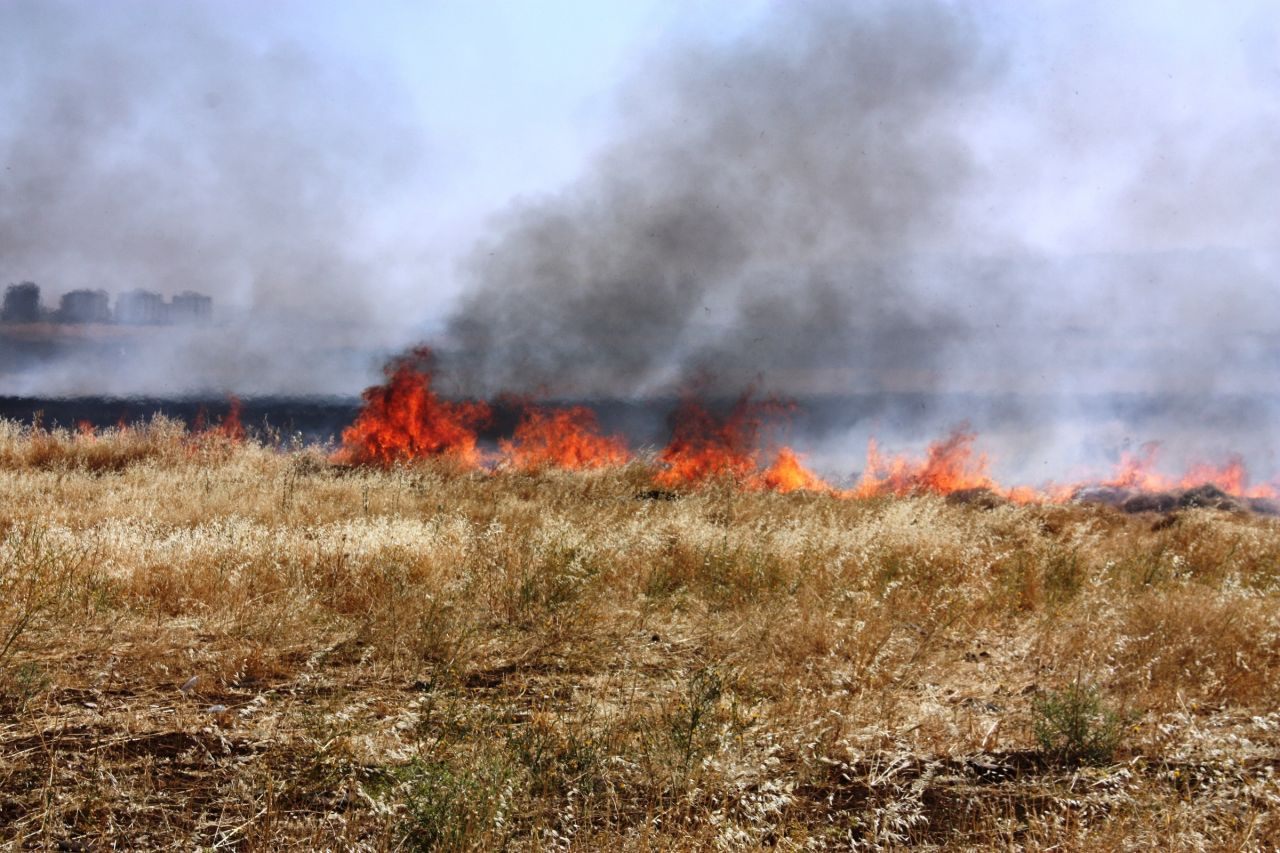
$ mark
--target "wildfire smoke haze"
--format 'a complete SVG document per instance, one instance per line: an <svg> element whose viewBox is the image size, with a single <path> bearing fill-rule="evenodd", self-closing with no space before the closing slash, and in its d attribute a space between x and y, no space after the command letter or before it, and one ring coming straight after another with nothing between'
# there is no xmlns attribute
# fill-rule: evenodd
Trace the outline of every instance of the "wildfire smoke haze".
<svg viewBox="0 0 1280 853"><path fill-rule="evenodd" d="M98 5L19 0L0 11L0 94L14 121L0 133L0 273L50 287L199 288L230 312L207 329L100 334L63 359L0 324L0 391L35 396L205 394L337 396L350 403L392 353L388 387L365 392L365 409L342 434L346 462L385 465L439 454L468 465L529 469L623 464L654 446L662 482L692 483L727 475L753 487L872 494L988 489L1013 497L1056 494L1087 481L1118 489L1172 490L1207 481L1232 494L1265 498L1280 461L1277 441L1280 295L1278 36L1268 3L1237 3L1195 12L1172 3L991 3L980 8L936 0L768 3L707 26L672 23L595 93L594 131L547 180L488 186L490 167L535 156L525 113L495 101L468 146L424 119L467 106L413 86L422 68L265 19L261 30L197 6ZM785 442L760 427L779 413L733 410L744 389L797 403ZM697 385L669 431L609 417L610 405L657 409ZM438 372L416 362L410 348L424 339L437 351ZM1161 466L1133 453L1148 438L1161 441ZM523 400L510 426L498 417L508 399Z"/></svg>
<svg viewBox="0 0 1280 853"><path fill-rule="evenodd" d="M0 824L23 849L835 850L839 849L1280 849L1280 0L607 0L361 0L0 0L0 517Z"/></svg>
<svg viewBox="0 0 1280 853"><path fill-rule="evenodd" d="M1262 36L1250 43L1235 85L1215 44L1184 31L1171 10L1159 35L1143 32L1149 16L1079 6L1104 48L1131 41L1152 54L1150 64L1110 51L1084 62L1083 31L1042 29L1031 13L1001 5L982 12L935 2L843 4L808 2L776 6L742 36L661 54L623 89L628 112L616 135L573 183L505 210L464 267L465 286L444 338L452 389L464 396L539 390L560 398L646 398L679 394L698 382L705 396L729 400L751 385L764 396L800 400L841 393L883 395L842 414L851 428L801 436L813 462L839 479L861 469L856 491L865 494L994 489L1017 499L1070 493L1069 483L1115 479L1134 440L1160 439L1168 465L1200 474L1157 476L1154 464L1142 467L1149 482L1123 488L1176 489L1198 476L1240 495L1250 491L1231 471L1280 471L1275 441L1280 354L1270 327L1280 319L1280 206L1252 180L1279 174L1280 109ZM707 423L685 406L663 455L665 481L696 481L718 473L749 480L830 489L788 449L754 447L750 419ZM1136 395L1177 411L1168 422L1137 425L1118 401ZM889 445L915 444L924 458L884 456L874 442L865 461L853 456L867 433ZM1189 72L1192 54L1209 61L1223 76L1168 82L1155 67ZM1221 120L1194 127L1178 104L1202 97ZM1246 28L1264 17L1260 5L1225 16L1216 26ZM927 397L928 416L894 409L890 398ZM926 448L923 437L969 421L978 425ZM984 418L971 402L986 395L1004 409L998 418ZM1239 146L1251 152L1247 166L1233 167L1224 153ZM1243 397L1251 413L1248 428L1228 415ZM1128 116L1116 114L1117 90L1134 95ZM1003 488L1007 478L1040 486ZM1051 8L1049 21L1076 19ZM1241 461L1205 466L1205 458Z"/></svg>

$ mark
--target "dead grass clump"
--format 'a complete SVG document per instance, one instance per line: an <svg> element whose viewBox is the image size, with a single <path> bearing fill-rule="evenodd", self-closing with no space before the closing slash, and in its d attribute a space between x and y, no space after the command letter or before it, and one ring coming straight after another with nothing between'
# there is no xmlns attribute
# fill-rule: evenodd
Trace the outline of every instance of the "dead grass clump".
<svg viewBox="0 0 1280 853"><path fill-rule="evenodd" d="M1124 674L1123 687L1149 708L1168 709L1186 701L1243 707L1272 706L1280 696L1280 616L1271 602L1228 591L1211 596L1193 588L1176 590L1163 595L1145 594L1124 605L1117 645L1117 670Z"/></svg>
<svg viewBox="0 0 1280 853"><path fill-rule="evenodd" d="M179 458L191 440L183 425L176 421L157 415L147 422L99 431L84 429L74 431L63 429L46 429L40 426L25 426L13 421L0 420L0 468L82 471L99 474L120 472L132 466L151 461L174 461Z"/></svg>

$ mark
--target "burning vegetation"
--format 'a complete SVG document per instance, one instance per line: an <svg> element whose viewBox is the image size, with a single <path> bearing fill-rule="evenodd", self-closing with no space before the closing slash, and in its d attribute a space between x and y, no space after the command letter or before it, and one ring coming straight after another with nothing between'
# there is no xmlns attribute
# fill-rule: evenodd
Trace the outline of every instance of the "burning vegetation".
<svg viewBox="0 0 1280 853"><path fill-rule="evenodd" d="M839 487L806 466L802 453L770 437L795 407L777 399L755 400L748 392L722 412L691 391L683 396L669 418L669 440L651 456L653 483L665 489L693 489L715 480L728 480L747 490L808 491L848 499L928 494L1014 503L1060 503L1072 500L1112 504L1133 510L1174 508L1184 502L1275 512L1276 486L1250 483L1243 459L1234 455L1220 465L1196 463L1179 478L1158 471L1158 444L1144 445L1137 453L1123 452L1112 474L1068 483L1005 486L992 475L987 454L977 449L978 434L963 425L927 447L922 457L885 454L871 438L862 472L848 488ZM364 407L353 424L344 431L337 460L343 464L389 467L438 457L471 469L580 470L624 466L638 459L623 435L603 435L595 411L584 405L552 407L521 401L519 420L510 436L486 443L483 433L493 424L495 405L475 400L449 401L433 390L434 358L424 346L388 365L386 383L364 391ZM1229 500L1195 499L1196 490L1207 488Z"/></svg>
<svg viewBox="0 0 1280 853"><path fill-rule="evenodd" d="M632 459L624 437L601 435L595 413L585 406L552 409L529 405L525 409L512 438L499 441L502 454L515 467L522 470L539 470L549 468L580 470L624 465Z"/></svg>
<svg viewBox="0 0 1280 853"><path fill-rule="evenodd" d="M1088 506L944 500L933 491L974 481L978 456L963 432L909 465L886 460L877 477L884 500L818 500L769 492L808 487L798 458L783 450L765 472L749 404L715 418L686 404L685 429L710 428L714 441L683 432L690 455L727 454L750 488L683 488L677 500L635 501L654 473L638 463L564 475L499 466L483 477L454 463L464 442L416 464L345 468L312 447L289 450L166 421L75 432L0 422L0 758L0 825L30 848L87 848L748 850L941 849L1273 849L1280 841L1280 577L1280 521L1207 509L1222 494L1200 487L1179 512L1159 521ZM527 410L510 442L534 468L564 457L564 433L600 437L587 410ZM422 377L395 370L393 388L430 391ZM605 448L569 462L604 459L620 445ZM457 413L438 399L417 411Z"/></svg>
<svg viewBox="0 0 1280 853"><path fill-rule="evenodd" d="M389 365L385 385L368 388L363 394L364 408L355 422L343 432L343 459L352 463L388 466L421 458L448 457L464 465L479 465L480 456L477 450L477 429L491 418L489 405L478 402L452 402L442 399L432 390L431 351L420 347Z"/></svg>

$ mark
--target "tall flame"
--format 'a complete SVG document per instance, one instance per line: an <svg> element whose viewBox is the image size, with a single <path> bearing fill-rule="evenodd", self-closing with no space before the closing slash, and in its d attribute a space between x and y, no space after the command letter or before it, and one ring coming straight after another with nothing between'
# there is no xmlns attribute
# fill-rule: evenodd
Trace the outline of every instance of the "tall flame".
<svg viewBox="0 0 1280 853"><path fill-rule="evenodd" d="M780 447L772 465L759 475L758 482L765 488L784 493L800 490L822 492L832 492L831 487L816 474L802 465L801 456L789 447Z"/></svg>
<svg viewBox="0 0 1280 853"><path fill-rule="evenodd" d="M387 381L382 385L369 388L363 393L364 407L354 423L343 432L343 459L354 464L375 464L384 466L425 457L446 456L469 466L479 464L476 430L491 419L490 407L482 402L451 402L440 398L431 388L433 356L424 346L390 364L386 370Z"/></svg>
<svg viewBox="0 0 1280 853"><path fill-rule="evenodd" d="M760 425L760 406L751 402L748 395L743 395L726 417L713 413L691 396L684 397L672 416L672 436L659 455L659 461L666 467L655 476L660 484L668 486L695 484L719 477L727 477L747 482L757 468L756 438Z"/></svg>
<svg viewBox="0 0 1280 853"><path fill-rule="evenodd" d="M243 403L236 395L230 395L228 399L229 405L228 413L214 430L217 434L233 442L242 442L246 436L246 431L242 422Z"/></svg>

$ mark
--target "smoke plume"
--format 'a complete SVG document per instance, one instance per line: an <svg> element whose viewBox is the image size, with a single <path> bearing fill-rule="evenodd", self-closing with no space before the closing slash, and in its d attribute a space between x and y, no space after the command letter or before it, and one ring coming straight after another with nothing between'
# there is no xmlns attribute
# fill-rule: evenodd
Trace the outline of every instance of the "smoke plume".
<svg viewBox="0 0 1280 853"><path fill-rule="evenodd" d="M553 395L667 395L691 383L729 394L748 386L794 395L844 395L851 400L827 426L828 445L858 452L870 430L918 441L962 419L993 433L1018 470L1040 476L1044 459L1071 464L1149 437L1178 444L1232 444L1275 471L1275 322L1280 316L1280 202L1271 190L1280 171L1280 68L1275 59L1280 33L1265 24L1265 4L1233 6L1197 17L1179 4L966 4L911 0L867 3L779 2L752 33L720 45L682 45L642 67L622 94L616 142L558 194L518 203L504 214L466 267L471 285L450 325L460 387L479 393L513 389Z"/></svg>
<svg viewBox="0 0 1280 853"><path fill-rule="evenodd" d="M553 197L509 211L497 237L478 248L470 268L475 280L451 326L479 387L550 389L558 393L634 394L669 389L702 372L737 385L760 371L781 374L819 368L891 368L905 373L931 370L937 349L913 345L916 333L943 330L945 305L930 305L908 263L909 256L957 239L956 201L976 176L974 159L959 131L965 100L991 87L1001 71L1000 57L967 14L915 0L906 3L786 5L754 35L724 48L689 46L645 70L624 94L630 125L579 182Z"/></svg>

